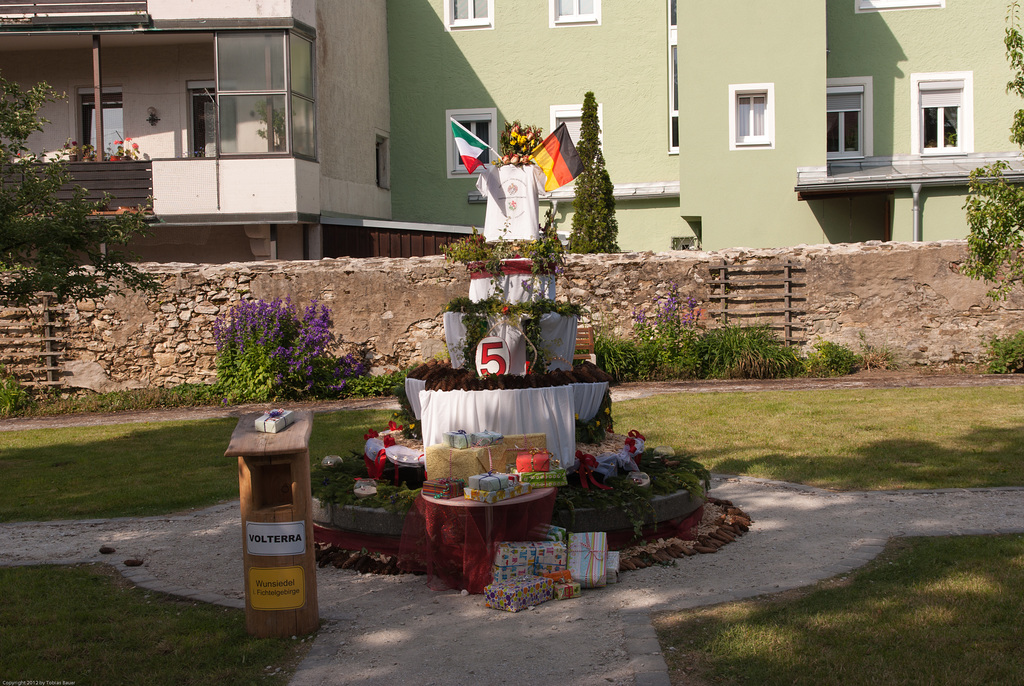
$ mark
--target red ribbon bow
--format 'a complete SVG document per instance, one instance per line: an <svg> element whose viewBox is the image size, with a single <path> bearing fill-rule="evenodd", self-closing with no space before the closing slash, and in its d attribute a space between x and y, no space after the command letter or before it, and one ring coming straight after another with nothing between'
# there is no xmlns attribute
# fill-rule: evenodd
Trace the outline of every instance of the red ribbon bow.
<svg viewBox="0 0 1024 686"><path fill-rule="evenodd" d="M597 488L605 490L611 490L611 487L598 482L593 475L594 468L598 466L596 458L591 454L584 453L577 449L576 456L580 463L578 471L580 476L581 484L585 490L589 490L588 481Z"/></svg>
<svg viewBox="0 0 1024 686"><path fill-rule="evenodd" d="M629 437L634 439L638 438L646 441L645 437L636 430L630 430L628 434Z"/></svg>
<svg viewBox="0 0 1024 686"><path fill-rule="evenodd" d="M396 444L395 439L393 436L390 435L383 438L383 443L385 448L393 446Z"/></svg>
<svg viewBox="0 0 1024 686"><path fill-rule="evenodd" d="M631 437L624 440L625 445L629 450L632 455L636 450L636 439Z"/></svg>
<svg viewBox="0 0 1024 686"><path fill-rule="evenodd" d="M378 432L372 429L371 429L363 436L364 440L368 440L372 438L376 438L379 436Z"/></svg>
<svg viewBox="0 0 1024 686"><path fill-rule="evenodd" d="M391 420L388 424L388 430L395 431L404 429L402 425L398 425L395 421Z"/></svg>

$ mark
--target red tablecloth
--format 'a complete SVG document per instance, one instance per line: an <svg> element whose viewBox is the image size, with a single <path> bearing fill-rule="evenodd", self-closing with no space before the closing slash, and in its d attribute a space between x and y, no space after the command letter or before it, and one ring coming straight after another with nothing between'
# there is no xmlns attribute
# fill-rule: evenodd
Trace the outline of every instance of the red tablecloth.
<svg viewBox="0 0 1024 686"><path fill-rule="evenodd" d="M540 526L550 524L557 488L539 488L526 495L493 504L487 504L465 499L436 499L421 495L406 516L401 544L400 565L404 570L426 572L432 588L466 589L471 593L481 593L491 581L491 571L497 542L539 540Z"/></svg>

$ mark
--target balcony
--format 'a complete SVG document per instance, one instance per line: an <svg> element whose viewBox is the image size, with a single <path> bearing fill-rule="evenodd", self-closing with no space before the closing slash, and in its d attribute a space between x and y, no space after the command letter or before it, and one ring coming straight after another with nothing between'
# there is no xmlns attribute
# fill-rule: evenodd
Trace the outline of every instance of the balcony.
<svg viewBox="0 0 1024 686"><path fill-rule="evenodd" d="M146 0L77 0L73 2L65 2L58 0L0 0L0 27L7 29L31 29L37 27L55 28L64 25L80 25L84 23L97 26L114 25L148 25L149 19Z"/></svg>
<svg viewBox="0 0 1024 686"><path fill-rule="evenodd" d="M49 32L53 30L91 28L102 31L108 29L115 30L128 28L183 29L242 28L248 25L254 27L289 27L294 20L310 26L316 25L315 0L218 0L214 2L197 2L191 0L21 0L0 0L0 32Z"/></svg>
<svg viewBox="0 0 1024 686"><path fill-rule="evenodd" d="M73 185L80 186L88 191L86 198L92 201L99 201L105 194L111 196L105 208L111 212L123 208L133 208L150 205L150 199L153 194L153 164L149 161L113 161L109 162L68 162L67 167L73 178ZM72 195L72 186L65 186L56 196L60 199L69 199Z"/></svg>

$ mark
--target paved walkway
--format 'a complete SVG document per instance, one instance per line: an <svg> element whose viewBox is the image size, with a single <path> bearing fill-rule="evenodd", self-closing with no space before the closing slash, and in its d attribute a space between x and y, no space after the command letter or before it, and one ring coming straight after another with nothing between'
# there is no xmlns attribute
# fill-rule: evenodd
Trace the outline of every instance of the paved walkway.
<svg viewBox="0 0 1024 686"><path fill-rule="evenodd" d="M751 532L714 554L680 559L675 565L623 573L621 584L587 592L578 600L545 603L531 611L514 614L485 610L477 597L429 590L422 577L361 575L331 568L318 569L319 609L325 624L291 684L380 684L559 683L565 686L600 684L669 684L667 669L650 620L651 613L725 602L800 587L858 568L876 556L893 536L1024 533L1023 488L839 493L752 478L715 475L711 494L741 506L754 520ZM142 587L233 607L242 607L241 524L237 501L180 516L0 525L0 565L110 561ZM123 559L145 559L144 567L124 567ZM101 544L117 547L115 555L99 555Z"/></svg>

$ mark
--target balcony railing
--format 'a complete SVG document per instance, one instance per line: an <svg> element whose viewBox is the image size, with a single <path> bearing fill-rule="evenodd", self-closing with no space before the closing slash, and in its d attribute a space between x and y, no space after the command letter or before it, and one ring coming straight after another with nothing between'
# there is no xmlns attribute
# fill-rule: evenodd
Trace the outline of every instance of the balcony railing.
<svg viewBox="0 0 1024 686"><path fill-rule="evenodd" d="M122 22L126 19L147 19L148 4L146 0L4 0L0 0L0 24L20 23L39 24L50 24L71 23L84 17L95 23Z"/></svg>
<svg viewBox="0 0 1024 686"><path fill-rule="evenodd" d="M141 205L148 206L153 192L153 178L152 161L112 161L108 162L68 162L67 167L74 180L74 185L80 186L88 191L86 198L94 201L102 198L104 194L111 196L107 206L107 210L116 210L120 208L134 208ZM69 199L73 192L71 186L66 186L56 196L61 199Z"/></svg>

